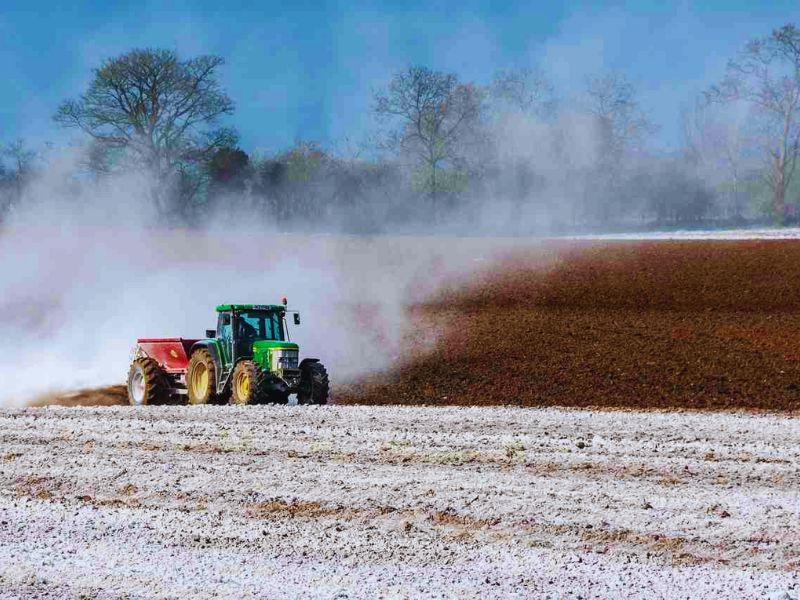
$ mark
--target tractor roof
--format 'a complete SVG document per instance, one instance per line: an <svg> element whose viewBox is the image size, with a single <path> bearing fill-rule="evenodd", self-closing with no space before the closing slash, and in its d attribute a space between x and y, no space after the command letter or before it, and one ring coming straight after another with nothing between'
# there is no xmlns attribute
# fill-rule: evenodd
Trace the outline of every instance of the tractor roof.
<svg viewBox="0 0 800 600"><path fill-rule="evenodd" d="M245 304L221 304L216 307L216 312L237 311L260 310L267 311L285 311L286 307L282 305Z"/></svg>

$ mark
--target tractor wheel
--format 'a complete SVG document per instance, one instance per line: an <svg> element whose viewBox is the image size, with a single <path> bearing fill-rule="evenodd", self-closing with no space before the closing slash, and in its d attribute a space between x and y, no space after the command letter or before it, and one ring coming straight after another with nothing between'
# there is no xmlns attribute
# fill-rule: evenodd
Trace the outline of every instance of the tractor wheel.
<svg viewBox="0 0 800 600"><path fill-rule="evenodd" d="M153 404L166 404L169 400L169 388L166 376L156 361L151 358L137 358L131 365L128 376L127 385L128 398L131 405L138 406Z"/></svg>
<svg viewBox="0 0 800 600"><path fill-rule="evenodd" d="M318 362L307 362L301 366L301 379L297 397L298 404L312 404L323 405L328 402L330 387L328 374L322 363Z"/></svg>
<svg viewBox="0 0 800 600"><path fill-rule="evenodd" d="M209 351L205 348L201 348L192 353L187 372L186 381L189 403L195 405L212 403L217 399L216 388L216 367Z"/></svg>
<svg viewBox="0 0 800 600"><path fill-rule="evenodd" d="M248 360L240 361L235 367L232 377L230 403L238 405L255 404L262 403L268 401L268 396L265 390L266 384L266 378L264 373L260 367L252 361Z"/></svg>

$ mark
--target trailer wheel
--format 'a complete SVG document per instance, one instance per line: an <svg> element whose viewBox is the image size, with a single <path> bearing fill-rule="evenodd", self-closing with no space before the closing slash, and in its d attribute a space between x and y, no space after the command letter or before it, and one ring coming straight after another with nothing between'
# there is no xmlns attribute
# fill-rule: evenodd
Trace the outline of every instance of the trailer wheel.
<svg viewBox="0 0 800 600"><path fill-rule="evenodd" d="M194 405L207 404L215 401L217 396L216 391L216 367L209 351L204 348L200 348L192 353L187 372L186 381L189 403Z"/></svg>
<svg viewBox="0 0 800 600"><path fill-rule="evenodd" d="M321 362L316 361L301 363L301 378L297 396L297 400L298 404L310 404L323 405L328 402L330 389L329 378L327 371Z"/></svg>
<svg viewBox="0 0 800 600"><path fill-rule="evenodd" d="M129 403L134 406L139 406L153 404L166 404L169 400L169 388L166 376L156 361L151 358L144 357L134 360L129 370L127 382L127 388Z"/></svg>

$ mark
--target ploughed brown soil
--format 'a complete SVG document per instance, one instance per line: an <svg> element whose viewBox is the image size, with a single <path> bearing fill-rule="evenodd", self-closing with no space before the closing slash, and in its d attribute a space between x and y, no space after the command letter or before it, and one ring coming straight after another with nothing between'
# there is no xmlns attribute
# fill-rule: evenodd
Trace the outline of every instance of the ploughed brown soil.
<svg viewBox="0 0 800 600"><path fill-rule="evenodd" d="M663 241L559 243L545 248L516 254L466 287L447 290L425 304L411 308L416 321L443 330L434 346L423 352L408 349L409 359L392 370L338 390L336 402L370 404L544 405L655 408L800 410L800 241Z"/></svg>
<svg viewBox="0 0 800 600"><path fill-rule="evenodd" d="M401 360L393 369L333 389L336 404L389 404L567 406L638 408L800 410L800 241L786 240L698 241L558 242L514 253L462 285L452 285L425 303L410 307L410 318L420 340L409 339ZM110 405L127 403L124 385L37 398L31 405ZM432 346L430 331L440 332Z"/></svg>
<svg viewBox="0 0 800 600"><path fill-rule="evenodd" d="M117 385L104 388L82 390L69 393L59 393L45 394L38 397L29 402L27 406L38 407L51 405L70 406L108 406L128 404L126 385Z"/></svg>

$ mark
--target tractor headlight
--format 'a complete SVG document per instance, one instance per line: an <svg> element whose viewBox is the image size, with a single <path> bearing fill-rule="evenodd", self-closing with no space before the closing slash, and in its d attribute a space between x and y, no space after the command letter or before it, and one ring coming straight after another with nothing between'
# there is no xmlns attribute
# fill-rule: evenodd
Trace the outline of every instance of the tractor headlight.
<svg viewBox="0 0 800 600"><path fill-rule="evenodd" d="M299 351L297 350L278 349L272 351L272 364L274 369L278 370L297 369L299 364Z"/></svg>

